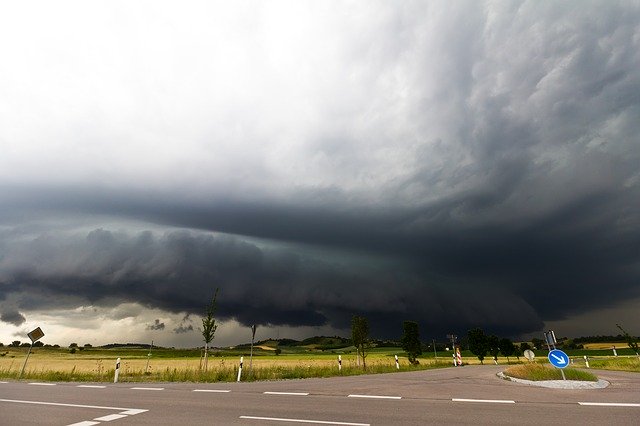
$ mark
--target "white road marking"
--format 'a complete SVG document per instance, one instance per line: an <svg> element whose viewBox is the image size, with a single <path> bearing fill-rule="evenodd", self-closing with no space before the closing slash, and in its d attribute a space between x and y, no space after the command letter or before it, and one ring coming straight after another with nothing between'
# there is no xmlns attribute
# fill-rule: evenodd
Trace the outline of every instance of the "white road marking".
<svg viewBox="0 0 640 426"><path fill-rule="evenodd" d="M92 420L106 422L116 420L127 417L127 415L117 414L111 414L109 415L104 416L96 418L95 418Z"/></svg>
<svg viewBox="0 0 640 426"><path fill-rule="evenodd" d="M32 383L28 383L29 385L46 386L56 386L56 384L52 383L43 383L36 382Z"/></svg>
<svg viewBox="0 0 640 426"><path fill-rule="evenodd" d="M100 385L79 385L76 387L81 388L91 388L102 389L106 388L106 386Z"/></svg>
<svg viewBox="0 0 640 426"><path fill-rule="evenodd" d="M231 392L230 390L226 390L208 389L194 389L193 392L200 392L219 393L227 393Z"/></svg>
<svg viewBox="0 0 640 426"><path fill-rule="evenodd" d="M92 426L100 424L100 422L92 421L84 421L80 422L68 425L69 426Z"/></svg>
<svg viewBox="0 0 640 426"><path fill-rule="evenodd" d="M309 394L310 393L300 392L277 392L267 391L262 393L272 395L284 395L303 396L308 396Z"/></svg>
<svg viewBox="0 0 640 426"><path fill-rule="evenodd" d="M608 406L627 407L640 407L640 403L608 403L588 402L578 402L579 405L584 406Z"/></svg>
<svg viewBox="0 0 640 426"><path fill-rule="evenodd" d="M354 398L362 398L383 399L391 399L398 400L402 398L399 396L394 396L374 395L367 395L355 394L351 394L347 397Z"/></svg>
<svg viewBox="0 0 640 426"><path fill-rule="evenodd" d="M463 402L484 403L502 403L515 404L515 401L511 400L499 400L477 399L469 399L457 398L453 398L452 401L455 402Z"/></svg>
<svg viewBox="0 0 640 426"><path fill-rule="evenodd" d="M130 415L134 415L142 413L149 411L145 409L129 409L120 413L121 414Z"/></svg>
<svg viewBox="0 0 640 426"><path fill-rule="evenodd" d="M9 382L1 381L0 380L0 384L6 384Z"/></svg>
<svg viewBox="0 0 640 426"><path fill-rule="evenodd" d="M370 423L360 423L338 422L332 421L310 420L300 419L278 418L265 417L245 416L240 416L241 419L260 420L277 421L284 422L305 423L324 424L333 425L356 426L370 426Z"/></svg>
<svg viewBox="0 0 640 426"><path fill-rule="evenodd" d="M8 402L28 404L41 405L62 406L66 407L83 408L89 408L111 410L115 410L119 411L128 410L132 410L131 408L115 407L105 406L83 405L78 404L58 403L50 402L34 401L20 400L0 399L0 402Z"/></svg>
<svg viewBox="0 0 640 426"><path fill-rule="evenodd" d="M164 388L146 387L133 387L130 389L135 390L143 390L156 391L160 391L164 390Z"/></svg>

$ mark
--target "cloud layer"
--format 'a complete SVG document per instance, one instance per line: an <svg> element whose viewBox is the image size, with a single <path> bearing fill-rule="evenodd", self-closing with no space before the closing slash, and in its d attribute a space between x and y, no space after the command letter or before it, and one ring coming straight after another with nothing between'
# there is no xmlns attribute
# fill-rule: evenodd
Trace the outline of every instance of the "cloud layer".
<svg viewBox="0 0 640 426"><path fill-rule="evenodd" d="M118 2L105 6L76 5L73 11L45 5L26 20L19 4L0 20L0 44L8 65L0 71L0 305L3 322L20 325L25 313L89 305L114 306L128 301L178 314L200 314L214 287L221 287L220 316L244 323L346 327L352 313L368 314L379 334L396 335L401 319L415 319L431 329L463 331L477 325L513 335L541 330L544 322L579 316L640 297L640 149L640 26L640 6L633 2L588 3L474 2L410 2L397 5L384 2L286 2L194 3L180 8L160 2L150 9ZM194 329L188 321L169 327L177 333Z"/></svg>

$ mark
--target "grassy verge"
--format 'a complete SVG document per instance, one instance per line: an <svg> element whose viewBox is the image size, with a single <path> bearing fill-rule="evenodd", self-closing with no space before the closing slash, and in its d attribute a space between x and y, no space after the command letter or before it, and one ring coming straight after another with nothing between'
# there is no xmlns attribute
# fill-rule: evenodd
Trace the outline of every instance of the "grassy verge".
<svg viewBox="0 0 640 426"><path fill-rule="evenodd" d="M614 357L616 358L598 359L590 359L589 362L591 368L622 371L636 372L640 372L640 359L636 357Z"/></svg>
<svg viewBox="0 0 640 426"><path fill-rule="evenodd" d="M504 371L505 375L516 378L533 381L556 380L562 380L562 376L560 370L549 366L537 364L523 364L521 365L513 366ZM596 381L599 379L593 374L584 370L569 368L565 368L564 371L567 380L592 381Z"/></svg>

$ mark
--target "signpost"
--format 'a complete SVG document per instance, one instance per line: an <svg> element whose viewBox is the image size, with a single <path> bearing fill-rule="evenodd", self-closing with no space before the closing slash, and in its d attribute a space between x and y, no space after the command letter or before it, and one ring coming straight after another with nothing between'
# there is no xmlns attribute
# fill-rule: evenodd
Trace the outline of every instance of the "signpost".
<svg viewBox="0 0 640 426"><path fill-rule="evenodd" d="M562 369L567 367L569 364L569 359L568 355L561 350L557 349L553 349L553 350L549 352L548 357L549 361L554 367Z"/></svg>
<svg viewBox="0 0 640 426"><path fill-rule="evenodd" d="M252 357L254 341L256 330L256 326L255 324L251 326L252 334L251 346L250 357L250 374L252 374Z"/></svg>
<svg viewBox="0 0 640 426"><path fill-rule="evenodd" d="M569 358L566 353L558 349L556 349L555 345L557 342L553 329L548 331L544 332L545 341L548 347L549 351L548 358L551 364L555 367L560 369L563 379L563 380L567 380L563 370L565 368L569 365Z"/></svg>
<svg viewBox="0 0 640 426"><path fill-rule="evenodd" d="M43 337L44 337L44 334L40 327L38 327L27 334L27 336L30 338L31 342L28 352L21 370L20 374L18 378L20 379L23 374L34 343Z"/></svg>
<svg viewBox="0 0 640 426"><path fill-rule="evenodd" d="M526 350L525 350L523 354L524 354L525 358L529 360L529 361L533 361L533 360L535 357L535 355L533 351L528 349Z"/></svg>

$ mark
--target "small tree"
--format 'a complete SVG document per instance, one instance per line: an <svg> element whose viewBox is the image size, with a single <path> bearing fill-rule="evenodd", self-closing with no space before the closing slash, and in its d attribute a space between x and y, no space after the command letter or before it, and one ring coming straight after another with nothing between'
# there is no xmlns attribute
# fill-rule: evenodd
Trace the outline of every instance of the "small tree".
<svg viewBox="0 0 640 426"><path fill-rule="evenodd" d="M354 315L352 318L351 326L352 330L352 340L355 347L357 355L362 359L363 369L366 369L366 358L367 354L366 351L369 345L369 328L368 321L365 317Z"/></svg>
<svg viewBox="0 0 640 426"><path fill-rule="evenodd" d="M516 348L514 344L511 340L507 338L504 338L500 340L499 345L500 353L507 358L507 362L509 363L509 356L512 356L515 352L516 354Z"/></svg>
<svg viewBox="0 0 640 426"><path fill-rule="evenodd" d="M633 338L620 324L616 324L617 327L622 331L626 341L629 347L630 348L635 352L636 356L640 358L640 353L639 349L638 340L637 338Z"/></svg>
<svg viewBox="0 0 640 426"><path fill-rule="evenodd" d="M494 360L494 362L497 366L497 358L500 351L499 343L500 343L499 339L496 335L492 335L487 338L489 349L489 350Z"/></svg>
<svg viewBox="0 0 640 426"><path fill-rule="evenodd" d="M10 346L15 347L19 347L21 345L21 341L17 340L15 341L13 341L10 345Z"/></svg>
<svg viewBox="0 0 640 426"><path fill-rule="evenodd" d="M205 343L204 352L204 368L207 372L208 354L208 348L214 337L217 326L215 318L217 297L218 292L220 288L216 288L215 292L210 304L207 308L206 315L202 319L202 331L203 339Z"/></svg>
<svg viewBox="0 0 640 426"><path fill-rule="evenodd" d="M402 348L407 354L408 359L411 364L418 364L417 357L422 354L422 350L421 345L419 338L419 326L417 322L409 321L403 321L403 335L401 340Z"/></svg>
<svg viewBox="0 0 640 426"><path fill-rule="evenodd" d="M78 344L76 343L71 343L69 346L69 348L78 348Z"/></svg>
<svg viewBox="0 0 640 426"><path fill-rule="evenodd" d="M484 333L480 328L475 328L468 331L468 339L469 349L480 361L483 365L483 361L488 351L487 337Z"/></svg>

